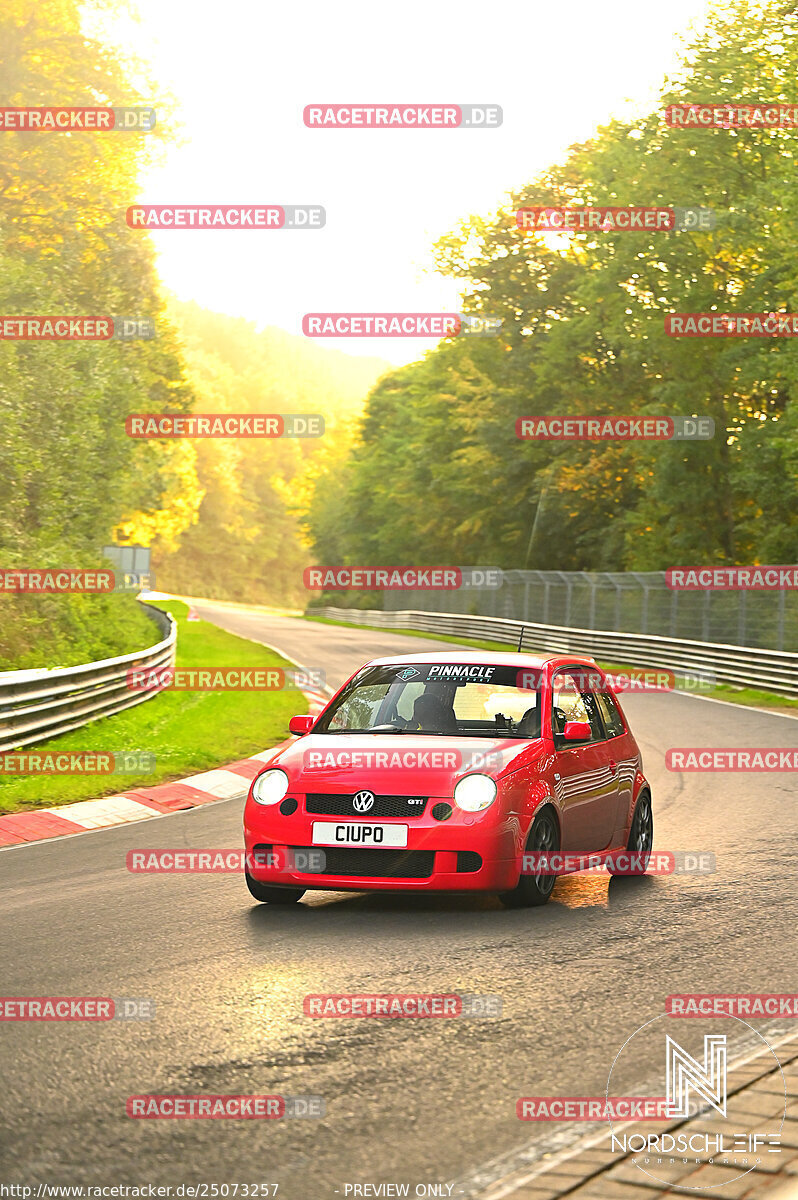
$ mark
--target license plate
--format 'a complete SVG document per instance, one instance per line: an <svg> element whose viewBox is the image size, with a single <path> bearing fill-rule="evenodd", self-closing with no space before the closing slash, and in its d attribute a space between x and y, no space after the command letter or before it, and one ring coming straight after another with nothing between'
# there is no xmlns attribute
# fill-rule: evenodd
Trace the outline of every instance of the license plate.
<svg viewBox="0 0 798 1200"><path fill-rule="evenodd" d="M373 847L407 847L408 826L396 824L371 824L364 822L347 822L343 823L321 822L313 822L312 840L314 845Z"/></svg>

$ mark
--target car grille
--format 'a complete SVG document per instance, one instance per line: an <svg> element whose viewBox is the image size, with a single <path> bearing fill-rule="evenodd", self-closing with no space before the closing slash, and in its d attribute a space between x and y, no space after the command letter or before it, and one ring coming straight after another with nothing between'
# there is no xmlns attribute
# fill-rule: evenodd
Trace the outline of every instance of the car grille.
<svg viewBox="0 0 798 1200"><path fill-rule="evenodd" d="M392 817L408 819L418 818L423 815L428 798L397 795L376 795L372 807L366 812L357 812L354 807L353 800L356 793L342 794L308 793L306 797L306 812L310 814L338 816L367 820L383 817Z"/></svg>
<svg viewBox="0 0 798 1200"><path fill-rule="evenodd" d="M325 863L324 875L344 877L398 878L430 878L434 869L435 852L423 850L356 849L340 847L324 847Z"/></svg>

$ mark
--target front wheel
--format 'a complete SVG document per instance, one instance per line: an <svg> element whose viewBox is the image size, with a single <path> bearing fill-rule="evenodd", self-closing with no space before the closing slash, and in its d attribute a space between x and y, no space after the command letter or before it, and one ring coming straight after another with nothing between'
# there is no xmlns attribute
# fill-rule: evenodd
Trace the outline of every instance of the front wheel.
<svg viewBox="0 0 798 1200"><path fill-rule="evenodd" d="M304 894L306 889L294 887L284 887L265 885L254 879L249 873L245 872L247 886L252 896L257 900L263 903L282 904L290 904L298 902Z"/></svg>
<svg viewBox="0 0 798 1200"><path fill-rule="evenodd" d="M534 907L544 905L550 898L556 879L556 875L546 875L540 870L529 874L522 873L518 884L515 889L501 893L499 898L504 906L510 908ZM559 849L559 835L557 823L551 809L547 807L535 817L527 843L527 852L553 853Z"/></svg>
<svg viewBox="0 0 798 1200"><path fill-rule="evenodd" d="M635 863L633 871L618 872L609 864L608 869L611 874L628 874L641 875L646 873L653 845L653 817L650 796L645 792L638 800L631 825L629 838L627 844L627 851L640 861Z"/></svg>

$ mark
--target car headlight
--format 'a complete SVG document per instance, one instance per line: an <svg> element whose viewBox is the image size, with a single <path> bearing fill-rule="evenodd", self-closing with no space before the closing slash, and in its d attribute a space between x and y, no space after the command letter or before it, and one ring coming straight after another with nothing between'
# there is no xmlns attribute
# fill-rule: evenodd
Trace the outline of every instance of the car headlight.
<svg viewBox="0 0 798 1200"><path fill-rule="evenodd" d="M487 775L479 774L472 774L464 777L458 782L454 790L454 802L461 810L469 812L478 812L488 808L497 796L497 786L494 780Z"/></svg>
<svg viewBox="0 0 798 1200"><path fill-rule="evenodd" d="M289 788L289 780L287 774L279 769L272 769L264 772L256 778L252 790L252 798L261 805L272 805L278 803L286 794Z"/></svg>

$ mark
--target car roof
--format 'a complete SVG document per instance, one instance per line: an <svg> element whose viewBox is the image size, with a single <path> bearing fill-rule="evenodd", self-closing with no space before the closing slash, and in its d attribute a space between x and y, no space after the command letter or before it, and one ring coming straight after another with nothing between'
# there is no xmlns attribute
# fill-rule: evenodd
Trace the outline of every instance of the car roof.
<svg viewBox="0 0 798 1200"><path fill-rule="evenodd" d="M365 665L371 666L384 665L399 665L417 663L477 664L503 666L522 666L542 669L547 664L586 664L595 666L594 660L579 654L533 655L523 652L504 652L478 651L467 647L460 652L438 652L403 655L393 655L369 660Z"/></svg>

